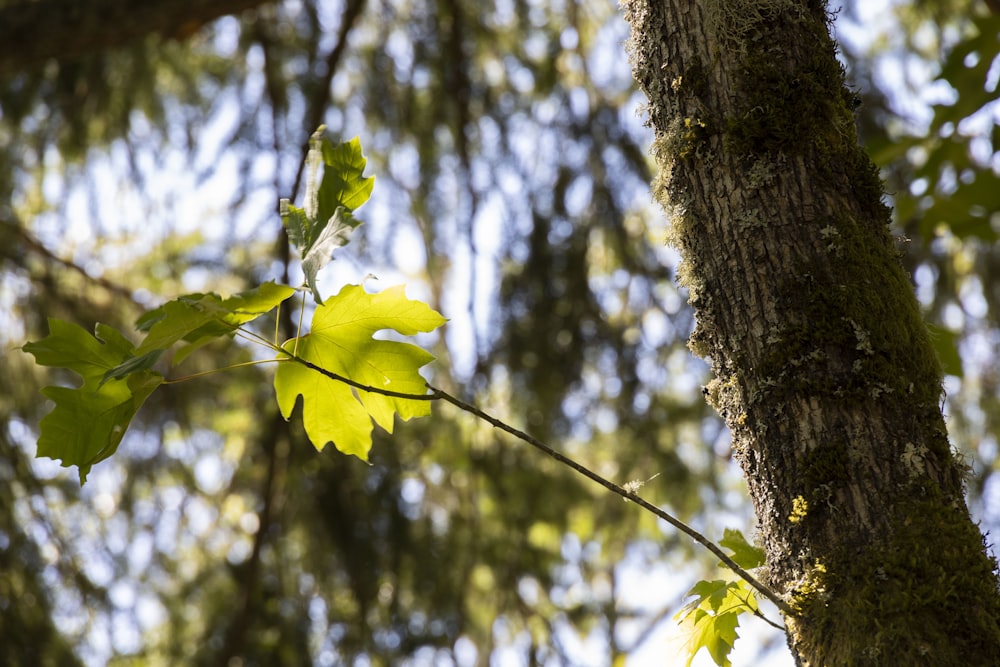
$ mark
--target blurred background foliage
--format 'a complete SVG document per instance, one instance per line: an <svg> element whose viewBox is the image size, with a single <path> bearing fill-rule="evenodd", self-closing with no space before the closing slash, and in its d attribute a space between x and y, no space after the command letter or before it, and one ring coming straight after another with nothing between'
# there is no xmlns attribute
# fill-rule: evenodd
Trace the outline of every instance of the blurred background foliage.
<svg viewBox="0 0 1000 667"><path fill-rule="evenodd" d="M331 286L379 275L370 290L399 282L451 318L444 334L422 339L440 360L429 368L436 383L538 436L618 483L650 479L642 494L715 538L728 526L752 533L753 519L724 428L701 399L707 368L684 347L693 316L672 280L676 257L663 243L666 224L648 194L650 138L621 44L628 30L612 2L591 0L298 0L216 3L154 0L149 15L121 24L133 2L90 0L53 14L62 0L0 1L0 25L17 26L32 49L0 48L0 665L334 665L611 664L623 656L665 655L663 631L693 581L717 573L714 562L660 523L447 405L376 440L370 467L329 450L319 453L276 413L267 366L209 376L157 392L114 458L97 466L82 490L74 473L33 457L46 377L17 346L45 335L47 316L128 328L143 310L186 291L234 292L267 279L300 280L275 212L279 197L300 197L305 141L321 122L335 139L360 136L377 181L373 201L357 213L365 223L324 276ZM844 2L836 24L844 62L858 94L860 135L884 170L902 250L946 368L950 435L971 465L970 501L985 531L1000 525L997 440L1000 423L1000 173L996 102L1000 21L994 1ZM254 352L237 345L210 348L174 371L182 375L249 360ZM782 651L784 637L773 631L742 642L744 665ZM292 320L283 312L282 336L294 335Z"/></svg>

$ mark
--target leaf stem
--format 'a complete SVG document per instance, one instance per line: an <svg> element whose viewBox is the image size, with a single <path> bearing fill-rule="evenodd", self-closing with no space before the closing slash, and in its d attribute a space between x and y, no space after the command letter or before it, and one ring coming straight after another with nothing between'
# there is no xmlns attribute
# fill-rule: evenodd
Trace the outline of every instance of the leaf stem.
<svg viewBox="0 0 1000 667"><path fill-rule="evenodd" d="M230 365L223 367L211 369L171 379L164 378L162 384L166 385L179 383L243 367L258 365L280 361L280 359L266 359L262 360L254 360Z"/></svg>
<svg viewBox="0 0 1000 667"><path fill-rule="evenodd" d="M250 342L255 343L276 351L280 350L280 346L275 343L252 331L240 327L234 331L234 335L238 336Z"/></svg>
<svg viewBox="0 0 1000 667"><path fill-rule="evenodd" d="M301 337L302 328L304 319L305 305L306 298L303 293L302 302L300 308L300 315L297 329L296 333L295 342L293 348L294 353L297 354L299 341Z"/></svg>
<svg viewBox="0 0 1000 667"><path fill-rule="evenodd" d="M272 344L276 347L280 346L279 338L280 334L281 316L281 312L282 302L279 302L276 307L275 321L274 334Z"/></svg>

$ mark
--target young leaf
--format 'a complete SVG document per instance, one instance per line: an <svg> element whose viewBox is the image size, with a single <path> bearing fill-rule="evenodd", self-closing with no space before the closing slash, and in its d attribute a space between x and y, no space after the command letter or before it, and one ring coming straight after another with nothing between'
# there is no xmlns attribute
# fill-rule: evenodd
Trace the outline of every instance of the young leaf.
<svg viewBox="0 0 1000 667"><path fill-rule="evenodd" d="M315 222L318 218L319 169L322 163L322 146L324 139L325 125L321 125L310 138L310 148L307 154L306 163L306 179L305 214L308 220ZM314 236L310 236L308 242L310 245Z"/></svg>
<svg viewBox="0 0 1000 667"><path fill-rule="evenodd" d="M155 349L140 355L132 357L106 372L101 381L101 385L110 380L117 379L123 379L132 374L143 371L149 370L155 365L164 350L159 349Z"/></svg>
<svg viewBox="0 0 1000 667"><path fill-rule="evenodd" d="M304 210L291 204L288 199L280 199L279 204L279 213L284 227L292 245L298 249L301 255L311 244L310 234L311 228L309 219Z"/></svg>
<svg viewBox="0 0 1000 667"><path fill-rule="evenodd" d="M722 667L730 667L729 655L737 638L738 618L740 614L757 608L755 595L743 580L734 581L715 580L699 582L688 592L696 598L675 615L680 627L688 633L687 642L688 652L687 667L701 648L706 648L716 664Z"/></svg>
<svg viewBox="0 0 1000 667"><path fill-rule="evenodd" d="M363 173L366 167L367 161L363 155L359 138L355 137L349 141L341 143L335 146L325 138L322 143L322 155L326 166L318 195L318 220L330 220L337 208L344 207L350 212L358 209L370 198L374 184L374 177L364 177Z"/></svg>
<svg viewBox="0 0 1000 667"><path fill-rule="evenodd" d="M137 351L140 355L156 350L165 350L175 343L182 340L188 343L174 359L176 364L194 349L218 337L229 335L239 327L270 311L293 294L294 288L272 282L267 282L255 288L224 299L215 294L190 294L171 301L145 314L136 323L137 329L148 332Z"/></svg>
<svg viewBox="0 0 1000 667"><path fill-rule="evenodd" d="M130 422L145 400L163 381L163 377L148 368L149 359L136 355L136 348L116 330L98 323L94 337L75 324L56 319L49 319L49 336L39 341L26 343L22 350L34 355L38 364L69 369L82 377L83 383L79 389L51 386L41 392L56 403L54 409L41 420L37 456L60 460L63 466L77 465L81 484L85 482L92 466L115 452ZM131 364L129 372L111 372Z"/></svg>
<svg viewBox="0 0 1000 667"><path fill-rule="evenodd" d="M284 350L321 368L364 385L406 394L424 394L427 386L417 370L435 357L412 344L371 338L376 331L391 329L406 336L431 331L445 322L443 317L425 304L407 299L402 285L374 294L367 293L360 285L348 285L336 296L316 308L309 334L284 343ZM404 420L429 414L430 402L388 396L356 389L290 359L279 364L274 383L277 400L283 416L289 420L299 395L303 396L303 420L307 434L316 448L321 449L330 441L339 450L366 460L371 446L372 420L391 434L396 413Z"/></svg>
<svg viewBox="0 0 1000 667"><path fill-rule="evenodd" d="M719 545L732 551L732 559L741 567L748 570L764 565L766 558L764 550L749 543L739 530L731 529L725 529L723 539L719 541Z"/></svg>
<svg viewBox="0 0 1000 667"><path fill-rule="evenodd" d="M363 173L367 162L362 153L359 138L335 146L324 137L322 125L312 136L306 162L306 191L304 208L298 208L283 198L279 203L279 212L290 241L298 250L303 259L303 269L307 283L317 303L324 303L316 287L316 274L331 261L335 249L347 244L349 233L361 223L352 216L353 211L365 203L371 195L375 177L364 177ZM325 163L322 179L318 176L319 165Z"/></svg>
<svg viewBox="0 0 1000 667"><path fill-rule="evenodd" d="M332 260L333 251L337 248L346 245L349 235L358 224L344 207L339 207L335 213L329 224L322 228L318 237L305 254L302 261L302 267L307 283L317 304L322 305L323 301L316 284L316 278L319 270Z"/></svg>

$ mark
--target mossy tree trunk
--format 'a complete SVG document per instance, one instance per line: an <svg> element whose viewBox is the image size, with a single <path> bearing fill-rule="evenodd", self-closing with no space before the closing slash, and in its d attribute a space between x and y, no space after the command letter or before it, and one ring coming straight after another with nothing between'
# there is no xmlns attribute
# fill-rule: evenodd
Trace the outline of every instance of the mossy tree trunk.
<svg viewBox="0 0 1000 667"><path fill-rule="evenodd" d="M649 121L657 134L653 151L660 173L654 188L670 217L672 240L684 257L679 280L688 287L698 320L691 347L710 360L715 376L706 392L731 429L734 452L746 476L768 558L768 580L797 613L786 619L789 644L800 665L1000 665L1000 605L995 566L963 500L963 469L950 448L940 408L941 376L910 282L898 260L876 169L856 143L851 101L829 32L827 8L822 0L624 0L634 74L649 98Z"/></svg>

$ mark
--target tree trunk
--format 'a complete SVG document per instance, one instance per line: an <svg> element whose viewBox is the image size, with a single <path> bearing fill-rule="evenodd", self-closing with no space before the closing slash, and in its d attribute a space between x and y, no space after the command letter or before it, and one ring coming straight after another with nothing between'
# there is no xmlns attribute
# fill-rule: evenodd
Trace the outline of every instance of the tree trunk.
<svg viewBox="0 0 1000 667"><path fill-rule="evenodd" d="M822 0L624 0L634 74L649 98L649 121L657 134L653 150L660 172L653 189L672 221L671 240L684 255L679 279L689 290L699 323L689 343L695 352L710 359L715 376L705 392L731 428L734 453L746 476L768 560L768 581L797 613L785 619L790 647L800 665L1000 665L1000 605L995 566L963 500L963 467L950 448L940 407L942 392L939 368L909 280L898 261L876 168L858 146L853 123L853 96L845 87Z"/></svg>

